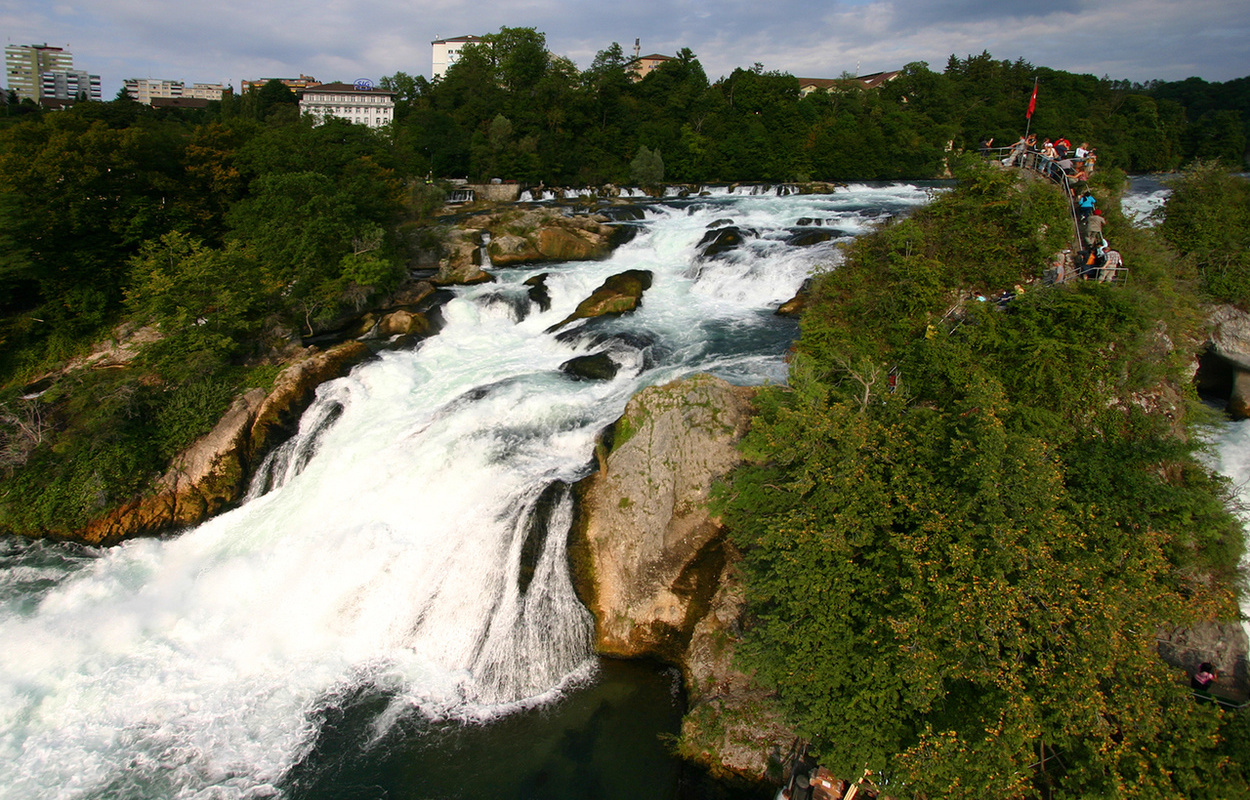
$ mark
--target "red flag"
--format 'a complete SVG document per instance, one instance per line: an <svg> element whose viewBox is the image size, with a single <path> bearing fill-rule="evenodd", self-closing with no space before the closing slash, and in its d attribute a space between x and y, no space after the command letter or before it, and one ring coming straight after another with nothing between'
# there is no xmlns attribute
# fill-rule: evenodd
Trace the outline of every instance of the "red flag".
<svg viewBox="0 0 1250 800"><path fill-rule="evenodd" d="M1034 112L1036 106L1038 86L1036 80L1026 115L1026 119L1030 119Z"/></svg>

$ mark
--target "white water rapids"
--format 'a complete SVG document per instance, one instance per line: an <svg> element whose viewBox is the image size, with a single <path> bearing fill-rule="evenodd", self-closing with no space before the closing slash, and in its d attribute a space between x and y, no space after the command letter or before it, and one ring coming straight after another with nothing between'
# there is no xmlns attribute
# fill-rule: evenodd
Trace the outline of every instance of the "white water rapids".
<svg viewBox="0 0 1250 800"><path fill-rule="evenodd" d="M270 492L191 531L76 556L39 544L0 575L0 793L4 798L214 798L274 796L286 771L307 752L316 735L316 711L361 685L385 687L394 699L375 725L378 735L403 714L480 719L547 698L592 673L591 620L572 592L564 550L572 513L566 485L588 474L596 437L641 387L708 370L740 383L785 380L783 356L796 327L771 315L815 268L837 260L832 244L796 248L781 240L804 216L848 236L862 232L873 218L924 203L926 189L856 186L835 195L731 198L651 206L641 234L604 262L564 264L540 270L497 270L499 283L462 289L445 307L445 329L413 351L389 352L321 388L304 421L303 454ZM608 276L626 269L652 269L655 282L634 315L584 326L594 337L545 334ZM698 262L695 246L715 219L758 231L743 248L716 260ZM565 360L606 349L622 367L613 381L574 381L557 369ZM530 305L522 280L549 271L550 311ZM521 552L537 541L531 579Z"/></svg>

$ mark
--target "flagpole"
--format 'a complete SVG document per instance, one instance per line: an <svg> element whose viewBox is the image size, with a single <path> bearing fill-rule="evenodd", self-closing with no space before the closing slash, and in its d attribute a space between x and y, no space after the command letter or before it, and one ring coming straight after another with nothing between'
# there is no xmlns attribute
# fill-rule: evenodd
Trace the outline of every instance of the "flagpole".
<svg viewBox="0 0 1250 800"><path fill-rule="evenodd" d="M1037 98L1038 82L1038 78L1035 76L1035 83L1026 115L1026 131L1025 136L1028 136L1031 125L1031 118L1034 112Z"/></svg>

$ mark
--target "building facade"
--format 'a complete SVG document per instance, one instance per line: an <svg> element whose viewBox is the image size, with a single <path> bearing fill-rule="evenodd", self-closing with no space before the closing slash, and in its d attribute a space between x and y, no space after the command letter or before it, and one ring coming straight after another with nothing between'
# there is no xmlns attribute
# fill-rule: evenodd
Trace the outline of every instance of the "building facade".
<svg viewBox="0 0 1250 800"><path fill-rule="evenodd" d="M631 73L635 82L641 80L664 63L674 60L674 57L658 54L651 54L646 56L636 56L627 64L627 70Z"/></svg>
<svg viewBox="0 0 1250 800"><path fill-rule="evenodd" d="M154 100L186 99L209 100L221 100L226 87L221 84L194 83L188 88L183 81L131 78L124 81L124 87L128 95L142 104L153 105Z"/></svg>
<svg viewBox="0 0 1250 800"><path fill-rule="evenodd" d="M259 89L271 80L277 80L292 91L298 91L320 85L314 77L301 74L298 78L262 78L254 80L242 80L240 93L246 93L253 89Z"/></svg>
<svg viewBox="0 0 1250 800"><path fill-rule="evenodd" d="M394 93L380 89L366 88L367 81L355 84L337 83L322 84L299 92L299 113L312 116L318 125L330 118L339 118L376 129L392 123L394 114Z"/></svg>
<svg viewBox="0 0 1250 800"><path fill-rule="evenodd" d="M72 102L82 99L98 102L102 100L101 91L101 78L97 75L91 75L84 71L68 70L60 70L41 73L41 102L46 103L50 100Z"/></svg>
<svg viewBox="0 0 1250 800"><path fill-rule="evenodd" d="M445 74L448 68L457 61L463 48L468 45L483 42L482 37L469 35L445 39L437 39L432 42L432 79L441 79Z"/></svg>
<svg viewBox="0 0 1250 800"><path fill-rule="evenodd" d="M72 54L62 48L45 45L5 45L5 58L6 84L8 89L17 93L19 99L30 99L38 102L42 96L43 82L42 77L44 73L59 72L68 72L73 70Z"/></svg>

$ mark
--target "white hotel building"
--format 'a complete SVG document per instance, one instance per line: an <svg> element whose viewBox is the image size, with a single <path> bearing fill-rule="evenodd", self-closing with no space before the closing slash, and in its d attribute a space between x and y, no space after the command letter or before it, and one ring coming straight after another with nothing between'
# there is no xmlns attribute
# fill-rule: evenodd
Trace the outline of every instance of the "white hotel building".
<svg viewBox="0 0 1250 800"><path fill-rule="evenodd" d="M319 124L332 116L374 128L382 127L391 123L394 115L394 92L364 87L360 84L330 83L304 89L300 93L299 105L300 113L314 116Z"/></svg>

